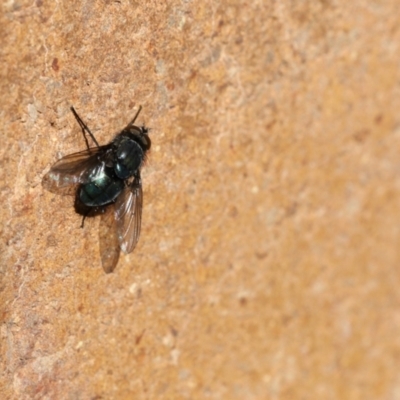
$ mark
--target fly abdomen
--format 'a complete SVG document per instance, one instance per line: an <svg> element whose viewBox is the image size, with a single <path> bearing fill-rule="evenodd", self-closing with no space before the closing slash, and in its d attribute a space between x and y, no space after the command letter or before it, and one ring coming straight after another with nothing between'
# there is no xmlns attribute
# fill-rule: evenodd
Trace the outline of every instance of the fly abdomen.
<svg viewBox="0 0 400 400"><path fill-rule="evenodd" d="M111 169L106 168L101 175L94 180L79 187L79 198L82 203L90 207L102 206L113 202L121 192L124 187L124 182L116 177Z"/></svg>

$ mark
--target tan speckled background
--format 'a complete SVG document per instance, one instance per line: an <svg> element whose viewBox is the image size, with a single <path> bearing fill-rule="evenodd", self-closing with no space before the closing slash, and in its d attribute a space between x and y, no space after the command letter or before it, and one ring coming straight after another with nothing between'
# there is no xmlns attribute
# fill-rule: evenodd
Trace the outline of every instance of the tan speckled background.
<svg viewBox="0 0 400 400"><path fill-rule="evenodd" d="M0 102L1 338L0 399L23 399L400 399L400 9L398 0L376 1L169 1L4 1L0 18L1 50ZM98 245L98 219L92 219L80 230L80 217L73 212L72 198L57 196L42 189L41 178L59 157L84 148L80 130L68 107L73 104L101 143L106 143L131 119L139 104L144 106L138 122L151 126L152 151L144 173L144 207L141 241L133 254L122 256L115 272L106 276L101 267Z"/></svg>

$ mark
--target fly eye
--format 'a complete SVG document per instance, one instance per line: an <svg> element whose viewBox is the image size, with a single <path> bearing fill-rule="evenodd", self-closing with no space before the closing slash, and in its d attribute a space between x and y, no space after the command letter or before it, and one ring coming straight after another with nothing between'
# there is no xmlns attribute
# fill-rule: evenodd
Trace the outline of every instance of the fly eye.
<svg viewBox="0 0 400 400"><path fill-rule="evenodd" d="M142 136L141 134L140 139L142 143L142 144L146 150L149 150L151 146L151 141L147 133L149 130L147 127L146 130L142 130Z"/></svg>

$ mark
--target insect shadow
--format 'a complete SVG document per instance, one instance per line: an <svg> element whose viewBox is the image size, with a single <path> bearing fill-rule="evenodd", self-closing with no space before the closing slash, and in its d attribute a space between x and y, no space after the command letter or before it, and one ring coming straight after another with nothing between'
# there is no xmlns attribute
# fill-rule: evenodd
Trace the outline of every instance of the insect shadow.
<svg viewBox="0 0 400 400"><path fill-rule="evenodd" d="M108 144L100 146L91 131L79 116L72 106L71 110L81 128L86 145L86 150L65 156L56 162L42 180L43 187L53 193L75 196L74 206L77 213L83 216L81 227L83 227L85 218L101 215L99 232L100 246L100 254L103 268L106 273L112 272L117 265L121 249L125 254L133 251L139 239L141 226L143 199L141 173L141 168L151 147L151 141L148 135L148 130L145 126L139 127L134 124L142 108L141 105L132 121ZM89 146L89 137L95 145Z"/></svg>

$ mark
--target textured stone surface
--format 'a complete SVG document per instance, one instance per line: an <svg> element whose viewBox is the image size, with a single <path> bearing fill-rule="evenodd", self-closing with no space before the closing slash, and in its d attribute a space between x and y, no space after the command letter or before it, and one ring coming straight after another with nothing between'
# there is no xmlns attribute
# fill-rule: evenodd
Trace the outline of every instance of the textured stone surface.
<svg viewBox="0 0 400 400"><path fill-rule="evenodd" d="M0 146L1 293L1 399L367 399L400 398L400 92L400 11L397 1L288 1L218 2L54 1L5 1L0 18L1 47ZM43 175L58 157L85 148L79 129L68 107L73 104L101 142L106 143L131 119L139 103L145 107L138 121L152 127L153 149L143 174L145 202L141 241L133 254L122 256L115 273L107 275L102 271L98 247L98 219L89 220L82 231L70 199L45 192L40 184Z"/></svg>

